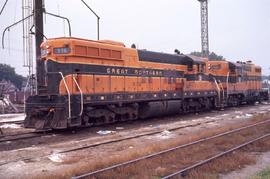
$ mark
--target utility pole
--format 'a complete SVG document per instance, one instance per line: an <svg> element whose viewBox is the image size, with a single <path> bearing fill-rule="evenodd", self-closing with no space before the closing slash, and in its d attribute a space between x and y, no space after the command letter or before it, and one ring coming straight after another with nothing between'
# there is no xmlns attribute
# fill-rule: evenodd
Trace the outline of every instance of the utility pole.
<svg viewBox="0 0 270 179"><path fill-rule="evenodd" d="M209 53L209 44L208 27L208 0L197 0L200 2L201 10L201 43L202 53L203 57L208 57Z"/></svg>
<svg viewBox="0 0 270 179"><path fill-rule="evenodd" d="M43 41L44 32L43 25L43 20L44 4L43 0L34 0L34 17L35 35L35 44L36 62L36 88L37 94L41 94L42 92L42 87L43 87L45 82L44 79L45 71L44 66L44 62L42 62L41 57L41 53L40 46Z"/></svg>

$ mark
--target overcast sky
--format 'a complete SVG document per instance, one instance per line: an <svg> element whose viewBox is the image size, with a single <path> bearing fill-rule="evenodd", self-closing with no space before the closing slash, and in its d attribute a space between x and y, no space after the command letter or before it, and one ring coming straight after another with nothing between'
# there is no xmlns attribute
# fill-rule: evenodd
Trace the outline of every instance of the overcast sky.
<svg viewBox="0 0 270 179"><path fill-rule="evenodd" d="M201 50L200 39L200 3L196 0L106 0L85 0L97 13L101 18L100 35L101 39L109 39L124 42L128 47L134 42L138 48L171 53L177 48L183 53L188 53ZM270 0L209 0L209 28L210 50L222 55L227 59L232 61L243 60L251 60L255 63L263 66L265 73L269 74L270 60ZM96 39L96 19L86 7L82 4L80 0L45 0L47 11L67 17L71 20L72 30L72 36L90 39ZM5 39L6 49L0 49L0 63L6 63L16 67L16 71L21 74L27 74L27 69L23 68L22 51L22 25L18 25L7 33ZM0 18L0 33L1 35L5 27L13 23L21 18L21 0L10 0ZM53 37L68 36L68 32L67 25L61 20L52 17L46 16L45 21L45 34L48 38ZM0 0L0 8L3 5L5 0Z"/></svg>

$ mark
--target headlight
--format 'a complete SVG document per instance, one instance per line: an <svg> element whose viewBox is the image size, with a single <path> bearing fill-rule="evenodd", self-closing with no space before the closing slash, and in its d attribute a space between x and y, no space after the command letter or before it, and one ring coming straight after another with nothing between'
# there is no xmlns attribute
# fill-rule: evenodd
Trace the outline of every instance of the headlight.
<svg viewBox="0 0 270 179"><path fill-rule="evenodd" d="M54 48L53 51L54 54L66 54L70 53L71 49L68 47L62 47L58 48Z"/></svg>
<svg viewBox="0 0 270 179"><path fill-rule="evenodd" d="M41 56L43 57L47 57L45 56L50 55L50 49L41 49Z"/></svg>

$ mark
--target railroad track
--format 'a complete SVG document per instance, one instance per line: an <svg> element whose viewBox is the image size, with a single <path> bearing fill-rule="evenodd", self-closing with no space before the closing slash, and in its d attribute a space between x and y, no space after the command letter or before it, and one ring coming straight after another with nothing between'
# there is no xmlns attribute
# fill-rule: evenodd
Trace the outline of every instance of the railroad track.
<svg viewBox="0 0 270 179"><path fill-rule="evenodd" d="M6 121L0 122L0 126L6 124L23 124L23 120L17 120L15 121Z"/></svg>
<svg viewBox="0 0 270 179"><path fill-rule="evenodd" d="M102 142L92 143L94 144L85 145L81 147L77 147L70 149L60 151L53 154L62 154L77 151L83 150L87 149L104 145L111 144L119 142L125 141L142 137L149 136L157 134L161 134L164 130L158 130L160 131L149 132L141 134L131 136L127 137L120 138L112 140L107 140ZM32 160L38 158L46 158L50 156L51 155L42 155L44 156L34 157L24 157L17 159L1 163L0 162L0 166L15 162L22 161ZM168 129L168 131L175 131L183 128L199 126L199 125L209 123L217 121L215 120L209 120L209 121L192 124L188 125L180 126ZM44 133L43 135L38 133L34 136L32 137L30 134L34 134L32 133L23 133L22 136L21 138L13 139L15 140L28 139L37 137L44 136ZM0 137L0 143L10 141L9 139L1 139ZM28 134L31 136L26 136L24 138L23 134Z"/></svg>
<svg viewBox="0 0 270 179"><path fill-rule="evenodd" d="M9 142L16 141L20 140L31 139L43 136L45 136L54 135L50 133L36 132L24 132L26 133L22 133L16 134L6 135L0 136L0 143Z"/></svg>
<svg viewBox="0 0 270 179"><path fill-rule="evenodd" d="M268 137L270 137L270 133L268 133L264 135L256 138L247 142L241 144L237 146L225 151L213 156L202 161L198 161L198 162L192 165L180 170L176 172L163 177L161 178L164 179L168 179L170 178L179 176L184 174L185 176L186 174L186 173L201 166L213 161L222 157L235 151L245 147L251 144L264 139Z"/></svg>
<svg viewBox="0 0 270 179"><path fill-rule="evenodd" d="M83 147L76 147L69 149L60 151L53 154L62 154L77 151L83 150L87 149L104 145L111 144L119 142L125 141L142 137L151 136L151 135L160 134L165 130L163 129L161 130L160 130L152 132L148 132L131 136L118 138L119 139L107 140L100 142L98 142L82 146ZM216 119L214 120L210 120L206 121L198 122L194 124L184 125L178 126L171 128L170 128L166 130L172 132L174 131L185 128L198 126L204 124L220 121L222 119ZM8 161L1 163L0 162L0 166L15 162L31 160L41 158L46 158L51 156L46 154L44 155L33 157L23 157L13 160ZM39 134L32 137L29 133L30 136L22 136L21 140L22 139L29 139L37 137L44 136L44 133L43 135ZM9 141L9 139L5 139L0 137L0 144L1 142L5 142ZM12 140L20 140L20 138Z"/></svg>
<svg viewBox="0 0 270 179"><path fill-rule="evenodd" d="M194 141L193 142L181 145L165 150L155 153L138 158L114 165L113 165L109 167L94 171L77 176L71 177L74 179L88 178L101 176L104 175L108 177L109 176L105 174L112 172L110 176L115 176L112 174L116 174L122 173L118 171L121 169L124 170L125 167L133 166L135 169L134 165L139 164L137 163L141 162L154 159L163 155L178 151L181 149L186 149L187 151L188 147L190 147L203 144L212 140L219 139L226 136L231 135L235 135L246 130L259 127L265 126L265 125L270 123L270 119L262 122L258 122L254 124L243 127L225 132L209 137L208 137ZM266 138L270 136L270 133L268 133L252 139L250 140L232 147L217 154L212 155L203 160L201 159L196 162L194 162L190 165L188 165L184 167L179 170L167 175L163 176L164 179L174 177L187 172L196 168L212 161L232 152L240 149L250 144L255 142ZM178 157L178 161L182 160Z"/></svg>
<svg viewBox="0 0 270 179"><path fill-rule="evenodd" d="M61 152L64 153L79 150L85 149L98 146L101 145L113 143L136 138L152 135L158 134L164 131L162 130L163 131L150 132L148 133L135 135L133 136L115 140L98 143L88 145L81 148L77 148ZM13 141L25 139L28 139L42 136L41 132L28 132L26 133L15 134L7 135L0 135L0 143L9 141ZM210 123L222 120L223 119L217 119L215 120L211 120L203 122L196 123L194 124L177 127L171 128L167 130L169 131L173 131L188 127L194 127L199 125L204 124ZM10 121L0 122L0 127L1 125L2 124L13 124L11 123L17 124L21 124L24 122L21 120L17 120L19 121Z"/></svg>

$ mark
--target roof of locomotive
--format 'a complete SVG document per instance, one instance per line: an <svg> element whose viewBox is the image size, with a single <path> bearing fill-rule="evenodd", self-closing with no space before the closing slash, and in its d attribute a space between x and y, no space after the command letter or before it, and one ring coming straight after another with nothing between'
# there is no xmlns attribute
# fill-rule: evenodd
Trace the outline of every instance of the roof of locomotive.
<svg viewBox="0 0 270 179"><path fill-rule="evenodd" d="M195 58L195 56L186 55L180 54L173 54L158 52L143 50L139 50L138 48L138 52L139 60L142 61L153 62L160 63L164 63L180 65L188 65L205 63L203 59L199 58Z"/></svg>
<svg viewBox="0 0 270 179"><path fill-rule="evenodd" d="M81 38L71 37L58 37L56 38L50 38L45 41L45 42L48 41L59 40L74 41L88 42L99 43L111 45L122 46L120 47L125 47L125 44L121 42L110 40L97 40L99 41L86 39Z"/></svg>
<svg viewBox="0 0 270 179"><path fill-rule="evenodd" d="M193 63L199 64L203 64L208 60L205 58L192 55L185 55L187 56L193 60L195 62Z"/></svg>
<svg viewBox="0 0 270 179"><path fill-rule="evenodd" d="M146 61L160 63L166 63L183 65L200 64L204 64L207 60L206 58L198 57L193 55L173 54L158 52L143 50L141 50L137 49L139 58L142 61ZM47 41L60 40L74 41L75 40L77 41L99 43L124 47L126 47L124 43L116 41L108 40L97 40L99 41L80 38L72 37L56 37L58 38L53 38L47 39ZM261 68L261 67L251 63L241 63L239 62L223 61L229 63L230 68L241 68L244 66L249 65L253 65L257 68Z"/></svg>
<svg viewBox="0 0 270 179"><path fill-rule="evenodd" d="M232 66L234 66L238 68L242 68L244 66L257 66L255 64L251 63L236 61L238 62L232 62L228 61L228 63Z"/></svg>

